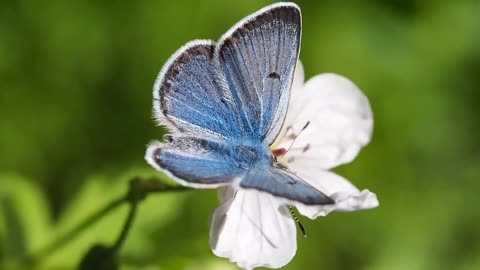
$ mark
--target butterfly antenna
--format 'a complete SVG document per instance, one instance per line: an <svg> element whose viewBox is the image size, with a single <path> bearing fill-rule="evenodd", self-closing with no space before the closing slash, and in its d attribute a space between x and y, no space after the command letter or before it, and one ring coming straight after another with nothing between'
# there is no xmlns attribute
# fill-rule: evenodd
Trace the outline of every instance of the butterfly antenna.
<svg viewBox="0 0 480 270"><path fill-rule="evenodd" d="M307 121L307 122L304 126L300 131L299 133L295 135L292 142L288 148L284 153L284 154L279 157L282 157L287 154L290 149L291 149L294 144L296 140L303 131L309 126L310 122L311 121Z"/></svg>
<svg viewBox="0 0 480 270"><path fill-rule="evenodd" d="M289 209L295 221L298 225L299 227L302 232L304 238L307 238L307 234L305 229L302 224L297 217L292 207L290 206L288 206Z"/></svg>

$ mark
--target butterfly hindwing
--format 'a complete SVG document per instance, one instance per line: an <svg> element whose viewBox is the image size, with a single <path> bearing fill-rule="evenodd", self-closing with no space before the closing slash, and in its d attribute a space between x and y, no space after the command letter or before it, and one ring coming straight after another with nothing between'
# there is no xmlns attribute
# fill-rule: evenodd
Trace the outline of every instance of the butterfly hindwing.
<svg viewBox="0 0 480 270"><path fill-rule="evenodd" d="M216 187L225 184L229 184L244 172L236 166L232 156L230 147L223 143L195 137L177 137L173 135L165 135L163 143L156 143L150 146L147 152L146 159L151 165L161 171L165 172L184 185L195 187Z"/></svg>
<svg viewBox="0 0 480 270"><path fill-rule="evenodd" d="M332 199L310 185L294 174L284 169L273 167L270 168L252 169L245 175L240 184L241 187L246 188L251 188L270 193L270 194L290 200L297 201L307 205L318 205L331 204L333 203Z"/></svg>

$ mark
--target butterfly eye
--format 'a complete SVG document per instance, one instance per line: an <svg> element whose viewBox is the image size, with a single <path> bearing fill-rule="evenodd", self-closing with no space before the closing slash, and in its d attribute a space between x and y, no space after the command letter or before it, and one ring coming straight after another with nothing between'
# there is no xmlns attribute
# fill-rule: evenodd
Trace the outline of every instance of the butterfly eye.
<svg viewBox="0 0 480 270"><path fill-rule="evenodd" d="M173 142L173 137L169 134L165 134L163 138L164 142L168 142L169 143Z"/></svg>

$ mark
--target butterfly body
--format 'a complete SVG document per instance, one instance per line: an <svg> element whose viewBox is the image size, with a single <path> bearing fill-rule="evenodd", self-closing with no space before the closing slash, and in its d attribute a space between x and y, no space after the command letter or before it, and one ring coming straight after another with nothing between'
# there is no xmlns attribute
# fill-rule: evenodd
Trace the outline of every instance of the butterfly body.
<svg viewBox="0 0 480 270"><path fill-rule="evenodd" d="M239 167L247 169L255 168L259 168L270 165L271 159L268 152L268 148L261 144L247 144L243 145L239 145L234 148L234 152L235 160Z"/></svg>
<svg viewBox="0 0 480 270"><path fill-rule="evenodd" d="M330 198L305 182L296 175L277 163L269 148L280 131L286 114L295 65L298 59L301 28L301 14L297 5L290 3L278 3L263 9L247 17L234 26L216 43L209 40L196 40L188 43L177 51L162 68L154 87L154 114L158 122L169 130L162 143L153 143L147 151L146 159L153 166L159 170L166 173L183 185L195 187L209 188L234 184L237 188L254 189L287 199L307 204L329 204L333 202Z"/></svg>

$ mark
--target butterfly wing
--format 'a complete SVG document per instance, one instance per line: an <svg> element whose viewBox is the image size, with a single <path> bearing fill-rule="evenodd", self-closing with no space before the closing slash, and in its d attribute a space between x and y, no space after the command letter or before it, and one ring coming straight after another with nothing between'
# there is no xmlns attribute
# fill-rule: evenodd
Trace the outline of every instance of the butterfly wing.
<svg viewBox="0 0 480 270"><path fill-rule="evenodd" d="M215 53L235 105L239 114L239 120L243 128L242 132L247 135L246 138L254 141L259 140L270 145L279 133L285 119L293 76L299 53L301 32L301 15L299 7L292 3L277 3L262 9L241 21L231 28L218 42ZM243 176L240 186L247 189L251 188L270 193L276 196L310 205L327 204L334 203L330 198L307 183L294 174L280 168L270 166L256 169L251 169Z"/></svg>
<svg viewBox="0 0 480 270"><path fill-rule="evenodd" d="M203 187L212 188L231 183L240 175L244 174L243 170L236 166L231 154L231 150L227 144L210 140L193 137L178 137L174 135L166 135L162 143L157 142L151 145L147 150L146 159L154 168L164 172L178 182L184 185L194 187Z"/></svg>
<svg viewBox="0 0 480 270"><path fill-rule="evenodd" d="M196 40L186 44L176 52L164 66L157 79L154 88L154 114L159 124L167 127L171 132L203 138L211 138L217 140L224 140L237 137L239 126L235 117L232 113L232 106L226 84L218 77L222 76L218 67L212 60L215 46L213 41L203 40Z"/></svg>
<svg viewBox="0 0 480 270"><path fill-rule="evenodd" d="M327 196L304 181L296 175L286 170L280 168L272 167L268 169L252 169L246 174L240 183L241 187L249 189L255 189L269 193L273 195L291 200L300 202L306 205L317 205L334 204L333 200Z"/></svg>
<svg viewBox="0 0 480 270"><path fill-rule="evenodd" d="M146 158L151 165L171 176L182 184L197 187L214 187L232 182L241 177L240 186L264 191L274 195L307 204L327 204L332 203L331 199L309 185L292 173L273 167L249 170L238 165L234 148L245 141L271 144L281 128L285 117L293 75L299 52L301 25L300 9L294 4L282 3L269 6L242 20L225 34L216 46L212 41L194 41L187 44L174 54L163 68L155 84L154 91L154 101L155 115L160 124L167 126L173 134L166 136L164 143L155 143L148 148Z"/></svg>
<svg viewBox="0 0 480 270"><path fill-rule="evenodd" d="M183 184L194 186L215 186L230 182L241 174L235 161L231 157L236 155L224 145L240 144L244 141L266 141L270 144L280 129L284 119L289 97L289 89L298 55L300 38L300 11L295 4L274 4L259 11L241 21L223 36L217 46L211 41L199 40L188 43L173 55L163 68L154 86L154 100L155 116L160 124L166 126L175 137L190 137L186 148L179 143L155 143L148 148L146 157L147 161L155 167L171 175Z"/></svg>
<svg viewBox="0 0 480 270"><path fill-rule="evenodd" d="M176 52L164 66L154 86L154 114L159 124L167 127L171 135L166 135L163 143L156 142L149 146L145 158L155 168L166 173L183 185L195 187L214 187L231 182L240 172L231 157L232 153L228 148L229 142L239 136L239 125L235 116L232 112L232 108L227 87L222 80L217 78L222 76L218 66L212 61L215 47L213 41L197 40L188 43Z"/></svg>
<svg viewBox="0 0 480 270"><path fill-rule="evenodd" d="M243 133L247 139L258 140L271 144L280 130L284 120L288 104L290 89L299 52L301 31L301 15L298 6L292 3L280 3L271 5L245 18L230 29L218 42L215 53L229 89L236 108L239 113L239 120L242 124Z"/></svg>

